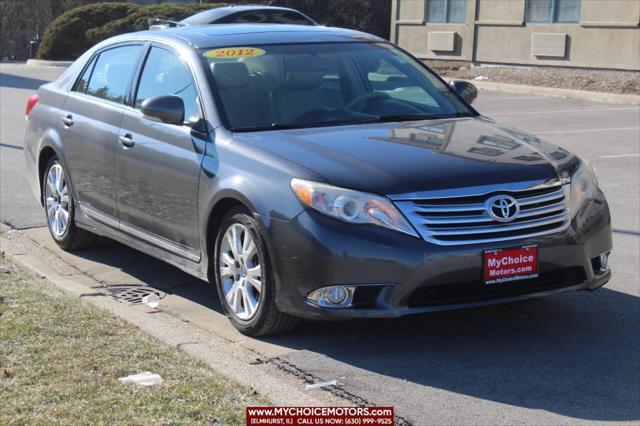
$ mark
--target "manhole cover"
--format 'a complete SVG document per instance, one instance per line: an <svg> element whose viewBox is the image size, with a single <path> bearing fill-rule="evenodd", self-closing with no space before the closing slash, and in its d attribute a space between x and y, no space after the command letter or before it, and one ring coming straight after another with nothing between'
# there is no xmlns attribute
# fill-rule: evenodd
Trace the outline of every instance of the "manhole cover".
<svg viewBox="0 0 640 426"><path fill-rule="evenodd" d="M105 288L109 296L118 301L123 303L136 304L142 304L142 298L150 294L155 293L161 299L166 298L166 293L150 287L141 285L110 285Z"/></svg>

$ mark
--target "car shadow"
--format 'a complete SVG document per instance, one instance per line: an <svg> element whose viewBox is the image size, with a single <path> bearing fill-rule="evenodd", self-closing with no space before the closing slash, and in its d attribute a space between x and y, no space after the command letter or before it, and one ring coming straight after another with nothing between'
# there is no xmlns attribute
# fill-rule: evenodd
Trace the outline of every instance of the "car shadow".
<svg viewBox="0 0 640 426"><path fill-rule="evenodd" d="M21 89L31 89L35 90L43 84L50 82L47 80L43 80L9 74L0 72L0 87L5 87Z"/></svg>
<svg viewBox="0 0 640 426"><path fill-rule="evenodd" d="M640 329L638 325L640 298L605 288L594 292L577 292L495 306L411 316L392 320L357 320L342 322L305 322L291 333L260 338L265 341L305 352L303 356L291 359L304 371L306 363L317 365L323 356L371 373L513 406L542 410L589 421L640 421ZM214 288L156 259L109 240L102 240L98 247L76 254L118 268L154 288L183 297L193 302L220 312L221 308ZM193 286L194 281L202 283L201 287Z"/></svg>

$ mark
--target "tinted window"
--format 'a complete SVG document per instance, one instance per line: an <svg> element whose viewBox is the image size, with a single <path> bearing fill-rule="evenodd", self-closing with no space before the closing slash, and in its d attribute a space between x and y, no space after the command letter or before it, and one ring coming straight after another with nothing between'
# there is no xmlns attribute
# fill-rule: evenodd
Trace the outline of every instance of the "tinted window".
<svg viewBox="0 0 640 426"><path fill-rule="evenodd" d="M580 12L580 0L555 0L554 11L554 22L563 23L575 23L579 22Z"/></svg>
<svg viewBox="0 0 640 426"><path fill-rule="evenodd" d="M270 22L273 23L294 24L297 25L315 25L311 21L301 14L289 11L279 12L281 11L275 11L271 13L271 17Z"/></svg>
<svg viewBox="0 0 640 426"><path fill-rule="evenodd" d="M185 64L173 53L164 49L153 47L150 52L144 66L136 96L135 107L140 108L141 103L146 99L158 96L169 95L175 95L179 96L183 99L185 108L185 119L191 117L196 109L197 95L191 73Z"/></svg>
<svg viewBox="0 0 640 426"><path fill-rule="evenodd" d="M551 0L538 0L536 1L528 0L526 6L526 22L551 22Z"/></svg>
<svg viewBox="0 0 640 426"><path fill-rule="evenodd" d="M275 23L301 25L313 25L313 22L309 21L306 17L298 13L290 11L279 11L258 10L254 11L244 12L231 15L230 16L219 21L213 21L217 23Z"/></svg>
<svg viewBox="0 0 640 426"><path fill-rule="evenodd" d="M268 23L268 18L267 13L263 11L253 11L232 15L223 21L226 23Z"/></svg>
<svg viewBox="0 0 640 426"><path fill-rule="evenodd" d="M79 92L86 93L88 82L90 77L96 61L96 57L94 57L84 71L82 75L76 84L75 91Z"/></svg>
<svg viewBox="0 0 640 426"><path fill-rule="evenodd" d="M526 7L526 21L533 23L574 23L579 22L580 12L580 0L527 0Z"/></svg>
<svg viewBox="0 0 640 426"><path fill-rule="evenodd" d="M427 22L436 23L462 23L466 22L466 14L467 0L428 0L426 5L427 9Z"/></svg>
<svg viewBox="0 0 640 426"><path fill-rule="evenodd" d="M90 95L120 103L124 103L127 87L138 61L142 46L136 45L134 46L126 46L114 48L103 52L98 57L89 81L86 93Z"/></svg>

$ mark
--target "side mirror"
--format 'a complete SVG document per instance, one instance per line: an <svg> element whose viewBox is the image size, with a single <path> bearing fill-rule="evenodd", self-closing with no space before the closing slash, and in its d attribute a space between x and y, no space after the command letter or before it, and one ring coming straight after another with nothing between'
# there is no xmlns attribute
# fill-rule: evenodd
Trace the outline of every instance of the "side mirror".
<svg viewBox="0 0 640 426"><path fill-rule="evenodd" d="M466 81L460 80L451 80L450 85L453 90L464 99L467 103L471 104L477 96L477 89L475 85Z"/></svg>
<svg viewBox="0 0 640 426"><path fill-rule="evenodd" d="M153 121L157 121L169 124L182 125L184 122L184 118L185 110L183 100L179 96L173 95L169 95L165 96L160 96L147 99L141 103L141 112L144 117Z"/></svg>

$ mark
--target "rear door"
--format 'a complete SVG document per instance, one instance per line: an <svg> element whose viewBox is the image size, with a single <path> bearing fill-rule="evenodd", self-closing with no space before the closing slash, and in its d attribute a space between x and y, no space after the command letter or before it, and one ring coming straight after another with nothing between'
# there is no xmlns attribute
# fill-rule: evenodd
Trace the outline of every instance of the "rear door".
<svg viewBox="0 0 640 426"><path fill-rule="evenodd" d="M151 45L139 77L133 104L134 109L124 111L120 133L121 139L128 142L119 144L116 157L117 197L121 230L192 261L200 260L200 245L198 233L198 186L200 169L206 141L203 136L193 132L186 122L182 125L172 125L149 120L143 117L139 110L141 103L146 99L163 95L178 95L183 99L185 106L185 121L201 113L195 82L190 69L173 50L157 45Z"/></svg>
<svg viewBox="0 0 640 426"><path fill-rule="evenodd" d="M143 49L143 44L129 44L108 48L95 55L85 68L80 77L66 99L60 119L63 124L61 133L63 141L68 172L80 205L84 211L95 219L114 225L117 217L115 174L115 156L125 100Z"/></svg>

